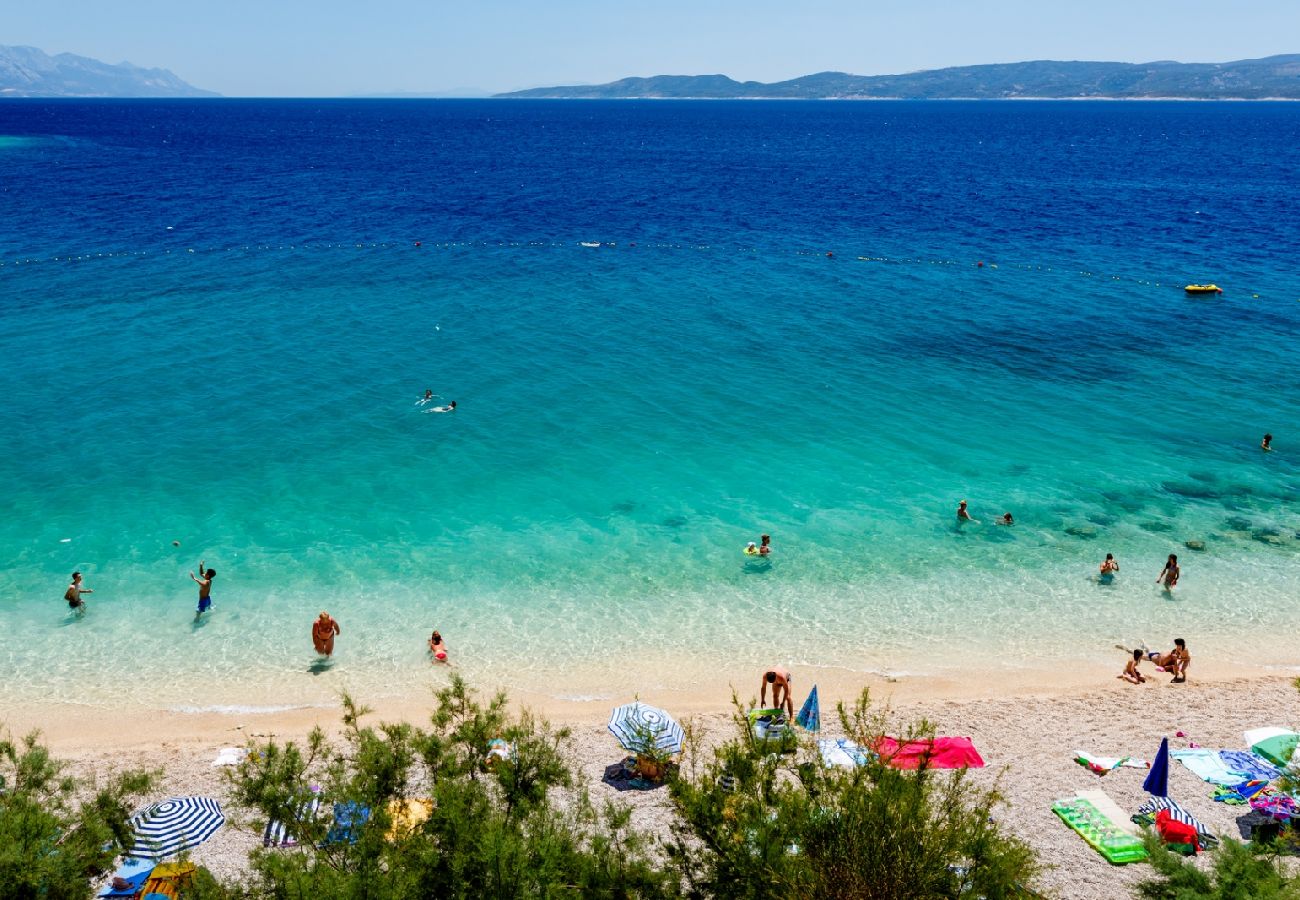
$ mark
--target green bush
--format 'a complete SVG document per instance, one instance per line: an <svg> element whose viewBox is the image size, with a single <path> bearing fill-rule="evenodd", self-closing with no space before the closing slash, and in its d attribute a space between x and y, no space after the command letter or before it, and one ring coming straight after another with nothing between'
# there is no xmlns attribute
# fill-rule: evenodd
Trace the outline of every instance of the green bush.
<svg viewBox="0 0 1300 900"><path fill-rule="evenodd" d="M563 808L551 797L551 788L571 786L572 777L560 751L570 735L528 715L509 717L504 694L480 704L457 675L438 695L428 730L403 724L361 725L365 712L345 697L343 742L332 746L317 729L304 745L266 743L232 775L236 802L257 810L261 817L290 822L301 840L298 849L255 851L249 883L217 892L215 886L206 887L211 898L247 895L276 898L513 898L657 898L677 895L675 878L652 864L650 840L629 828L628 815L608 806L598 811L581 792ZM355 830L355 842L325 843L330 818L301 820L299 812L312 784L319 784L327 803L351 802L370 809L369 820ZM390 835L389 802L415 798L433 800L431 817L414 829ZM484 753L493 738L501 738L513 746L512 757L487 768Z"/></svg>
<svg viewBox="0 0 1300 900"><path fill-rule="evenodd" d="M133 842L128 822L133 801L149 789L153 776L136 770L119 774L97 791L86 781L66 774L66 765L53 758L34 732L17 743L8 737L0 741L0 896L11 898L47 898L53 900L91 897L90 879L110 869L118 853ZM77 804L77 796L87 797Z"/></svg>
<svg viewBox="0 0 1300 900"><path fill-rule="evenodd" d="M1276 847L1248 845L1226 838L1212 854L1212 866L1208 872L1198 868L1191 862L1168 850L1152 835L1148 834L1147 843L1151 864L1158 874L1159 878L1141 883L1138 888L1139 895L1150 900L1300 900L1300 878L1284 873L1278 864Z"/></svg>
<svg viewBox="0 0 1300 900"><path fill-rule="evenodd" d="M795 757L770 752L753 737L741 707L736 703L739 735L702 759L694 735L689 736L688 763L670 787L681 821L669 852L691 897L742 898L864 898L868 900L969 897L998 898L1032 896L1023 886L1037 874L1038 866L1028 846L1004 833L989 816L1000 800L996 793L973 786L963 771L897 770L874 759L853 770L827 769L812 746L803 746ZM866 690L852 710L837 710L846 734L863 746L872 746L886 731L884 716L873 713ZM904 731L905 740L933 736L933 729L924 723Z"/></svg>

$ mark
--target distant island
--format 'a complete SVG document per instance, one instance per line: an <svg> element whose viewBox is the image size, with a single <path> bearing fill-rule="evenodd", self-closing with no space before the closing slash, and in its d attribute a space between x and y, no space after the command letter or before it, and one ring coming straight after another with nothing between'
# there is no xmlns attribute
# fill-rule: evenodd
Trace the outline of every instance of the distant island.
<svg viewBox="0 0 1300 900"><path fill-rule="evenodd" d="M146 69L127 63L114 65L90 58L64 53L51 56L35 47L0 45L0 97L215 97L219 94L193 87L168 70L156 68Z"/></svg>
<svg viewBox="0 0 1300 900"><path fill-rule="evenodd" d="M961 99L1300 99L1300 54L1223 63L1182 63L1167 61L1140 63L1069 61L1034 61L948 68L897 75L861 76L838 72L825 72L774 83L738 82L724 75L632 77L601 85L545 87L493 95L504 98L589 99Z"/></svg>

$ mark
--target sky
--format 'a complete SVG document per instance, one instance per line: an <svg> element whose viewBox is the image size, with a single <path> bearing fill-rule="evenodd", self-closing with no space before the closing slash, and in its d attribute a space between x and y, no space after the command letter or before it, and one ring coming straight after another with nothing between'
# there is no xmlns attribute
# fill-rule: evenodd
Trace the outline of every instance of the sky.
<svg viewBox="0 0 1300 900"><path fill-rule="evenodd" d="M1300 52L1300 0L786 0L659 0L653 2L618 0L352 0L65 0L49 3L14 1L0 20L0 42L170 70L195 86L231 96L348 96L389 93L482 94L540 86L601 83L632 75L723 73L739 80L776 81L828 70L868 75L1030 59L1215 62Z"/></svg>

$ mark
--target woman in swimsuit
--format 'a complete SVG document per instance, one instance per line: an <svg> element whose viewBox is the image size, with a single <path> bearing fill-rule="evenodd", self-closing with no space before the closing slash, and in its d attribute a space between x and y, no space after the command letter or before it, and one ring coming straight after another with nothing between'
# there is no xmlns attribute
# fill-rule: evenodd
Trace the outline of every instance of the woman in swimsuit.
<svg viewBox="0 0 1300 900"><path fill-rule="evenodd" d="M332 655L335 635L342 633L339 625L326 611L322 611L312 627L312 637L316 652L327 657Z"/></svg>
<svg viewBox="0 0 1300 900"><path fill-rule="evenodd" d="M434 630L428 642L429 650L434 656L435 660L446 663L448 659L447 645L438 631Z"/></svg>
<svg viewBox="0 0 1300 900"><path fill-rule="evenodd" d="M1178 582L1180 574L1180 569L1178 565L1176 554L1170 554L1160 576L1157 579L1157 583L1163 583L1166 591L1170 591L1175 587Z"/></svg>
<svg viewBox="0 0 1300 900"><path fill-rule="evenodd" d="M70 608L79 612L84 612L85 604L82 595L95 592L91 589L82 587L82 574L78 571L74 571L71 576L71 582L65 594L65 599L68 603Z"/></svg>

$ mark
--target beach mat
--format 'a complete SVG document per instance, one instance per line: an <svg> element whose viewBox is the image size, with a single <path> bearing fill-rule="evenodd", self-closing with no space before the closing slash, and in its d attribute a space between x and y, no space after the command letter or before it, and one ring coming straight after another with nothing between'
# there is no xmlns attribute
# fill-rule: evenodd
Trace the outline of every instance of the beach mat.
<svg viewBox="0 0 1300 900"><path fill-rule="evenodd" d="M1052 810L1087 843L1110 863L1120 865L1145 860L1148 856L1143 841L1117 804L1102 791L1086 791L1074 797L1057 800L1052 806Z"/></svg>
<svg viewBox="0 0 1300 900"><path fill-rule="evenodd" d="M264 847L292 847L297 845L299 841L299 836L293 833L291 825L277 820L270 820L263 833L262 842ZM299 822L308 821L316 816L321 803L319 794L315 794L300 805L297 818Z"/></svg>
<svg viewBox="0 0 1300 900"><path fill-rule="evenodd" d="M927 769L983 768L986 764L968 737L937 737L930 739L901 742L891 737L882 737L876 744L874 749L887 764L897 769L915 769L924 764Z"/></svg>

